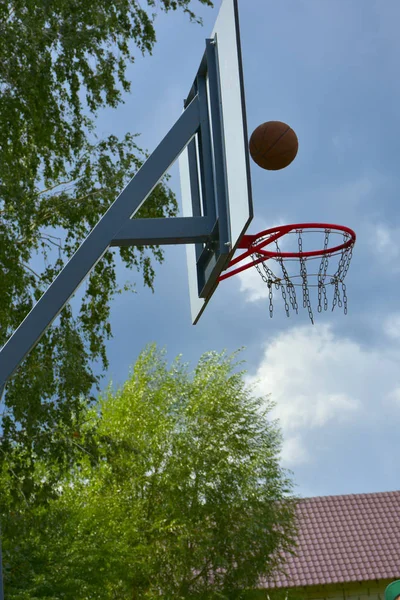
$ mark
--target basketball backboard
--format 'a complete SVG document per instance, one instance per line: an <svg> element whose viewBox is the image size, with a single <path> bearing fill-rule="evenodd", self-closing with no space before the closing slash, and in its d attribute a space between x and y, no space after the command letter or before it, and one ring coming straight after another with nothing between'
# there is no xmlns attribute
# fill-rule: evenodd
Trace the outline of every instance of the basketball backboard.
<svg viewBox="0 0 400 600"><path fill-rule="evenodd" d="M209 216L215 223L215 236L212 243L187 245L187 260L191 309L193 324L197 322L218 285L218 277L230 261L237 246L253 217L244 88L239 26L238 0L223 0L216 21L211 37L206 43L206 50L188 97L185 102L185 109L196 94L206 99L207 110L201 115L202 129L182 153L179 160L183 213L184 217L199 216Z"/></svg>

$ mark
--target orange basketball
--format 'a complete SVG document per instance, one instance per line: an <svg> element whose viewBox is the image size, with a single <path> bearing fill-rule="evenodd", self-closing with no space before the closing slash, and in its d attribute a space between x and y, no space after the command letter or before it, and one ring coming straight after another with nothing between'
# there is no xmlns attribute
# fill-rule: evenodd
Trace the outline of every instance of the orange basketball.
<svg viewBox="0 0 400 600"><path fill-rule="evenodd" d="M249 144L249 150L253 159L261 168L269 170L279 170L285 168L293 161L297 154L298 148L298 139L296 134L290 126L280 121L269 121L258 126L252 133Z"/></svg>

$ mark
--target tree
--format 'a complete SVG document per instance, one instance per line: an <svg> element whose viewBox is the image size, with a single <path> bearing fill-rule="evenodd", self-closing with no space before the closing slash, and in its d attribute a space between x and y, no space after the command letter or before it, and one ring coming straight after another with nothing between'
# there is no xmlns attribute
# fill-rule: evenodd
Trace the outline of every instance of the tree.
<svg viewBox="0 0 400 600"><path fill-rule="evenodd" d="M134 50L151 54L156 40L155 20L158 7L165 12L181 10L197 21L189 0L150 0L140 3L135 0L116 0L112 2L75 0L7 0L0 3L0 287L0 348L16 328L130 178L134 175L147 155L137 146L137 135L129 131L121 141L113 135L101 140L96 133L96 116L100 108L117 108L131 87L126 75L126 66L134 60ZM83 407L81 397L94 401L93 388L100 382L92 367L99 361L103 368L107 367L105 342L112 334L109 322L110 301L122 289L115 276L116 255L109 251L90 275L77 315L68 306L24 362L23 367L8 385L2 417L0 461L15 443L24 444L30 457L50 458L61 467L73 459L61 439L65 428L74 429ZM154 261L163 261L161 248L122 248L119 254L126 267L143 273L144 284L153 288ZM175 198L164 179L157 187L138 217L173 217L177 211ZM29 458L17 467L23 471L33 462ZM200 0L201 4L212 6L211 0ZM38 256L43 261L36 267Z"/></svg>
<svg viewBox="0 0 400 600"><path fill-rule="evenodd" d="M92 432L95 423L98 452L96 461L88 455L64 483L59 498L50 502L48 510L35 514L35 527L13 553L16 539L7 539L5 551L9 574L14 573L22 555L28 563L18 567L28 576L21 589L21 579L15 579L14 590L8 592L10 598L132 599L171 598L240 598L245 591L255 587L260 577L269 575L279 568L281 551L293 549L295 536L292 482L279 465L280 431L269 415L272 405L268 399L255 397L245 385L242 373L237 371L236 357L213 353L203 355L192 375L179 358L169 368L163 353L152 345L139 356L128 382L114 394L110 388L85 426ZM83 443L86 434L84 429L78 432Z"/></svg>

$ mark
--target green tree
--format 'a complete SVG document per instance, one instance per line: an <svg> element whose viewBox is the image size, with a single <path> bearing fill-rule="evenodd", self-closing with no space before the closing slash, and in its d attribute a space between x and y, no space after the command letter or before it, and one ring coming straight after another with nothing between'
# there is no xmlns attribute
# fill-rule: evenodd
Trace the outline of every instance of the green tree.
<svg viewBox="0 0 400 600"><path fill-rule="evenodd" d="M204 354L193 373L178 359L168 368L164 354L152 346L142 353L135 365L130 378L118 392L109 391L84 426L91 432L95 427L98 446L97 458L88 455L65 482L58 499L50 502L48 509L38 508L23 531L32 532L19 542L8 533L13 530L6 526L5 561L8 565L10 598L130 599L173 598L239 598L256 586L260 577L269 575L280 568L280 554L295 545L294 504L291 480L279 465L280 433L276 423L269 416L272 405L268 399L256 397L245 386L243 373L237 371L236 357L213 353ZM86 435L84 427L78 434L83 443ZM24 572L24 580L12 574Z"/></svg>
<svg viewBox="0 0 400 600"><path fill-rule="evenodd" d="M127 182L141 165L147 154L138 147L136 134L129 132L122 140L112 136L101 140L96 133L96 119L99 109L117 108L131 88L125 72L136 51L150 55L156 41L156 12L183 10L193 21L198 21L189 0L116 0L112 2L77 0L0 0L0 348L19 324ZM14 443L23 444L31 458L20 464L17 470L28 469L34 457L50 458L62 468L71 460L70 447L62 443L64 428L74 430L82 409L81 395L90 401L93 387L99 383L92 366L97 363L107 368L105 342L112 334L109 322L110 301L121 288L115 276L116 253L109 251L96 266L89 278L77 314L67 307L24 362L23 367L8 385L2 412L0 462ZM143 273L144 284L152 288L154 277L154 260L162 262L161 248L122 248L119 254L125 266ZM143 217L174 216L177 211L175 198L164 178L138 216ZM212 6L211 0L200 0L200 4Z"/></svg>

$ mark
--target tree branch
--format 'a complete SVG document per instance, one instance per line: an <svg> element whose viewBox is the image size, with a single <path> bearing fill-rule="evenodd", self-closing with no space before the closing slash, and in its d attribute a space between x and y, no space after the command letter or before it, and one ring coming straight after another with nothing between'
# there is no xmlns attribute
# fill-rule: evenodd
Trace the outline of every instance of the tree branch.
<svg viewBox="0 0 400 600"><path fill-rule="evenodd" d="M59 182L55 184L54 185L40 191L35 195L38 196L39 196L46 193L51 191L56 188L62 185L67 185L74 182L75 181L79 181L79 179L77 180L73 179L69 179L71 180Z"/></svg>
<svg viewBox="0 0 400 600"><path fill-rule="evenodd" d="M18 490L21 494L27 507L29 507L29 504L25 495L22 489L19 488L19 485L17 488ZM7 466L10 471L14 476L17 481L20 481L18 477L7 461ZM1 447L0 445L0 450L6 458L7 460L7 455Z"/></svg>
<svg viewBox="0 0 400 600"><path fill-rule="evenodd" d="M36 276L39 279L41 279L41 276L35 271L30 267L24 263L20 262L21 265L26 269L32 272L32 274Z"/></svg>
<svg viewBox="0 0 400 600"><path fill-rule="evenodd" d="M43 236L43 234L39 236L40 241L41 240L45 240L56 247L60 250L62 250L62 245L61 238L45 234ZM47 245L46 243L47 247L50 247Z"/></svg>

